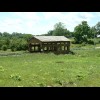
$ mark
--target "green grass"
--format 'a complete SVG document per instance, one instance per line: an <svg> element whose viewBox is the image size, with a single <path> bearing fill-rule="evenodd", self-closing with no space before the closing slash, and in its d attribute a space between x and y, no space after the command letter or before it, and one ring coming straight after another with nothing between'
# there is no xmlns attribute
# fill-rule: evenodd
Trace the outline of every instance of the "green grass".
<svg viewBox="0 0 100 100"><path fill-rule="evenodd" d="M89 86L100 86L100 49L86 49L88 50L82 49L73 49L73 52L75 52L75 55L68 54L62 55L64 54L56 55L52 53L45 54L43 53L29 53L21 51L22 52L17 52L5 51L7 52L0 51L0 86L3 87L26 87L47 86L55 86L53 87L60 86L72 87ZM84 48L90 48L90 46L84 46Z"/></svg>

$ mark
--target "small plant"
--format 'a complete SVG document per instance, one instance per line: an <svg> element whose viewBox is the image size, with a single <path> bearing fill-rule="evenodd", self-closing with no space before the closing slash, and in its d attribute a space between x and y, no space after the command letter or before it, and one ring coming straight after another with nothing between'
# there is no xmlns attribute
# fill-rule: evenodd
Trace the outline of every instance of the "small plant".
<svg viewBox="0 0 100 100"><path fill-rule="evenodd" d="M4 70L4 69L1 65L0 67L0 72L3 72Z"/></svg>
<svg viewBox="0 0 100 100"><path fill-rule="evenodd" d="M55 82L60 85L63 85L63 82L62 81L57 79Z"/></svg>
<svg viewBox="0 0 100 100"><path fill-rule="evenodd" d="M9 76L11 77L9 78L20 81L22 80L20 75L16 74L13 74Z"/></svg>
<svg viewBox="0 0 100 100"><path fill-rule="evenodd" d="M69 81L68 84L72 84L71 85L75 83L73 81Z"/></svg>
<svg viewBox="0 0 100 100"><path fill-rule="evenodd" d="M46 85L43 83L37 83L40 87L44 87Z"/></svg>
<svg viewBox="0 0 100 100"><path fill-rule="evenodd" d="M64 72L66 70L62 69L61 68L61 72Z"/></svg>
<svg viewBox="0 0 100 100"><path fill-rule="evenodd" d="M82 79L83 81L84 76L82 75L78 75L76 76L77 80L81 81Z"/></svg>

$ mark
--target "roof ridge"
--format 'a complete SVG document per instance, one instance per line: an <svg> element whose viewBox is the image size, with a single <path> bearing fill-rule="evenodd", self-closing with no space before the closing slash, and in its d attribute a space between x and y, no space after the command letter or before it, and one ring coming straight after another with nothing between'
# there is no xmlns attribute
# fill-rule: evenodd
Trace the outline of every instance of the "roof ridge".
<svg viewBox="0 0 100 100"><path fill-rule="evenodd" d="M34 37L41 41L70 41L70 39L69 39L64 36L32 36Z"/></svg>

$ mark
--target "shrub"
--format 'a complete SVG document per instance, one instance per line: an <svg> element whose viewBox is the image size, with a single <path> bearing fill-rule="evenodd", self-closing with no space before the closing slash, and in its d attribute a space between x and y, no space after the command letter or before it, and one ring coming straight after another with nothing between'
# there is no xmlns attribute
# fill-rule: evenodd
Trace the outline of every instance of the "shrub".
<svg viewBox="0 0 100 100"><path fill-rule="evenodd" d="M10 48L12 52L17 50L16 49L16 48L13 44Z"/></svg>
<svg viewBox="0 0 100 100"><path fill-rule="evenodd" d="M73 41L70 42L73 44L75 44L76 43L74 39Z"/></svg>
<svg viewBox="0 0 100 100"><path fill-rule="evenodd" d="M22 50L28 50L28 45L27 44L23 44L22 46Z"/></svg>
<svg viewBox="0 0 100 100"><path fill-rule="evenodd" d="M21 44L19 44L16 46L16 50L19 51L22 49Z"/></svg>
<svg viewBox="0 0 100 100"><path fill-rule="evenodd" d="M88 44L92 44L93 46L94 42L93 40L92 40L88 40Z"/></svg>
<svg viewBox="0 0 100 100"><path fill-rule="evenodd" d="M3 45L2 48L3 51L6 51L7 50L7 46L5 45Z"/></svg>
<svg viewBox="0 0 100 100"><path fill-rule="evenodd" d="M80 45L82 46L86 46L86 43L84 42Z"/></svg>

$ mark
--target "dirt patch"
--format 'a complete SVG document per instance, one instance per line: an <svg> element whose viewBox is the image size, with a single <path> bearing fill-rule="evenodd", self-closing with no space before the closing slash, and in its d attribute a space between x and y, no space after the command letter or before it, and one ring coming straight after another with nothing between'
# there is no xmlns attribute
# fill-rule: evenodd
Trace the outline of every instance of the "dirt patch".
<svg viewBox="0 0 100 100"><path fill-rule="evenodd" d="M64 63L64 61L58 61L55 63Z"/></svg>

